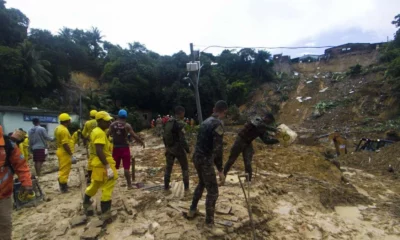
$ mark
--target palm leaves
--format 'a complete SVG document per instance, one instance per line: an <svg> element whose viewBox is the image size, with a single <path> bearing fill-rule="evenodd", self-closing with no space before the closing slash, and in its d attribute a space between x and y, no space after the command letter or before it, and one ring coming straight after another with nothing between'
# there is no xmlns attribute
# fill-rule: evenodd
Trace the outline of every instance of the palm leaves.
<svg viewBox="0 0 400 240"><path fill-rule="evenodd" d="M51 65L47 60L41 60L40 53L35 50L32 45L33 44L26 40L20 44L19 49L21 53L23 69L24 69L23 76L23 83L35 87L44 87L51 82L51 78L52 76L50 72L45 68Z"/></svg>

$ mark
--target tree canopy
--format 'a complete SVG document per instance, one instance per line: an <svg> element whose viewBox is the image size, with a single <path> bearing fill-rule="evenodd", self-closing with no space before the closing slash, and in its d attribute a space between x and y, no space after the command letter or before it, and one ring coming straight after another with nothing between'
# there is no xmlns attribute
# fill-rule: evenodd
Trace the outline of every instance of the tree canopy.
<svg viewBox="0 0 400 240"><path fill-rule="evenodd" d="M55 34L43 29L30 29L28 34L29 20L21 11L14 9L7 9L4 1L0 0L0 68L0 77L4 84L0 91L0 99L2 104L13 105L41 106L52 108L77 110L78 99L73 99L74 91L71 87L70 81L72 72L80 72L95 78L101 87L101 93L90 91L84 92L84 103L88 109L92 107L115 110L118 105L136 109L150 110L155 114L165 114L170 113L175 105L183 105L187 110L187 115L192 117L196 115L195 99L193 89L189 81L184 80L187 74L186 69L186 63L190 62L190 58L183 50L170 56L163 56L148 49L144 44L137 42L128 43L127 48L105 41L101 30L95 27L87 30L75 29L64 27ZM203 52L198 58L203 65L200 75L200 82L199 86L203 115L210 114L215 101L221 99L227 100L231 104L239 105L245 102L246 98L259 84L275 80L270 59L271 55L265 51L256 51L252 49L243 49L239 51L225 50L218 56ZM211 66L212 61L219 64Z"/></svg>

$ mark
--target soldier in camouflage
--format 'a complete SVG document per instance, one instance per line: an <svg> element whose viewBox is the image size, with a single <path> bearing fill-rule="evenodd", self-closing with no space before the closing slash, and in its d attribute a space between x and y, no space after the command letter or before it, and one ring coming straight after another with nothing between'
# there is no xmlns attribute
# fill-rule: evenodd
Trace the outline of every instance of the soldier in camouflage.
<svg viewBox="0 0 400 240"><path fill-rule="evenodd" d="M229 158L224 167L224 175L226 176L234 163L240 154L242 153L244 161L245 171L248 175L248 180L251 181L252 175L252 160L254 152L252 144L252 141L258 137L266 144L275 144L280 142L278 140L270 137L269 132L277 132L276 128L269 126L275 122L274 116L270 113L265 113L262 117L256 116L251 121L247 122L244 126L239 132L233 146L232 146Z"/></svg>
<svg viewBox="0 0 400 240"><path fill-rule="evenodd" d="M189 190L189 179L188 162L186 154L190 152L188 143L187 142L185 136L184 128L186 124L183 120L185 115L185 110L182 106L175 107L175 118L170 118L166 123L164 129L163 139L166 150L165 157L166 155L166 166L164 180L164 186L166 191L170 188L169 184L172 170L175 158L178 159L181 166L182 172L185 191Z"/></svg>
<svg viewBox="0 0 400 240"><path fill-rule="evenodd" d="M206 204L206 224L212 226L214 223L214 217L215 207L218 196L218 186L214 167L214 163L218 170L221 183L223 183L225 179L223 172L223 137L224 131L222 119L225 117L228 107L225 101L219 101L215 104L213 115L207 119L201 124L197 138L197 142L193 158L193 162L199 178L199 182L195 190L192 202L188 216L190 218L194 217L197 212L197 206L205 188L207 189Z"/></svg>

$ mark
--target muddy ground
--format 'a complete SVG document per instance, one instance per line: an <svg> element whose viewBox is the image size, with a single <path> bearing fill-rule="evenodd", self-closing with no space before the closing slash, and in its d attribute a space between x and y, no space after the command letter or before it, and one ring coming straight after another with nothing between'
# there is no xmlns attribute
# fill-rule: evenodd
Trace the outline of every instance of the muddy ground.
<svg viewBox="0 0 400 240"><path fill-rule="evenodd" d="M254 169L256 173L251 189L250 200L257 239L400 239L400 209L397 208L400 190L396 179L386 175L369 173L354 166L342 168L342 172L322 157L321 147L308 146L295 144L288 147L278 146L268 147L256 141L255 146ZM98 216L80 219L82 215L81 185L78 168L87 165L83 148L78 148L77 155L81 161L74 165L69 181L70 192L66 194L59 194L57 179L57 162L54 155L50 156L45 168L46 174L39 179L41 187L46 193L47 199L35 207L25 208L13 212L13 239L80 239L91 234L99 239L109 240L114 239L253 239L246 203L237 175L243 173L243 162L241 156L226 179L226 185L219 188L220 194L217 205L216 226L225 232L222 236L214 236L203 227L204 216L199 216L193 220L188 220L183 217L181 212L186 211L190 204L192 195L197 179L193 165L189 163L191 185L189 194L184 194L179 164L175 165L173 171L173 187L171 193L155 188L145 189L162 184L165 164L164 149L160 140L147 131L144 136L147 144L146 150L135 146L132 150L136 160L136 180L145 184L144 188L127 190L122 170L119 170L119 179L114 191L113 201L114 221L107 226L93 227ZM234 133L226 133L224 159L228 157L230 147L234 139ZM200 213L204 213L205 193L199 207ZM94 200L99 201L99 192Z"/></svg>

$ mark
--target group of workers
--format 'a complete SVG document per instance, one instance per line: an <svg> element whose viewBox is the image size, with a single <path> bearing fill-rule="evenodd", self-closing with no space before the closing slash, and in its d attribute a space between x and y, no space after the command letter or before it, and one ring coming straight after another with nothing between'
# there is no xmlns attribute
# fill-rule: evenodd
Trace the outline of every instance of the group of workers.
<svg viewBox="0 0 400 240"><path fill-rule="evenodd" d="M151 128L156 128L156 132L157 136L161 137L163 134L163 129L170 118L174 118L172 117L174 116L166 115L162 117L159 114L156 120L154 118L151 122ZM186 124L186 126L190 126L192 128L196 125L195 121L193 118L189 119L190 118L183 117L183 119L181 119L182 122Z"/></svg>
<svg viewBox="0 0 400 240"><path fill-rule="evenodd" d="M275 122L274 116L270 113L266 112L254 117L251 121L247 122L239 132L233 145L227 162L223 166L223 146L224 126L222 121L225 117L227 112L228 106L225 101L219 100L215 105L213 109L213 114L200 125L192 160L198 176L198 184L195 189L190 209L187 215L189 219L194 218L198 212L197 208L199 200L201 199L204 189L207 189L206 203L206 217L205 221L206 225L214 231L219 231L213 227L214 222L215 205L219 195L218 186L224 184L226 176L241 152L243 155L245 170L247 177L247 181L251 181L252 175L252 159L254 151L252 145L252 141L259 137L265 144L275 144L280 141L272 137L273 133L277 133L278 129L272 126ZM187 156L191 151L185 137L184 123L185 110L182 106L175 107L175 117L170 118L164 127L163 139L166 149L166 165L164 179L164 187L167 192L170 188L170 181L173 164L176 158L181 166L185 192L189 190L189 173ZM219 185L215 174L214 166L217 168L219 177Z"/></svg>
<svg viewBox="0 0 400 240"><path fill-rule="evenodd" d="M40 176L42 167L47 155L47 142L55 140L57 148L56 153L59 164L58 184L62 193L68 192L68 180L72 165L78 161L74 156L75 145L82 138L89 149L88 160L88 176L90 183L85 192L83 207L86 213L90 213L91 202L90 198L96 194L98 189L102 189L101 205L102 217L107 219L110 215L112 192L118 176L117 170L122 162L126 179L128 184L128 188L132 188L129 170L131 162L128 135L145 147L144 143L126 120L128 113L122 109L118 112L118 119L111 123L113 119L108 112L92 110L90 114L91 119L85 123L84 129L76 131L72 136L68 128L71 123L71 117L66 112L58 116L60 124L54 131L54 138L49 137L45 128L41 127L39 119L33 119L33 128L27 133L20 128L5 136L1 124L0 126L0 230L0 239L11 240L12 226L11 216L12 208L12 197L14 183L13 174L17 175L21 186L19 196L23 196L24 200L31 200L35 198L35 193L32 186L32 178L27 160L32 157L34 164L36 176ZM26 147L28 152L24 153Z"/></svg>
<svg viewBox="0 0 400 240"><path fill-rule="evenodd" d="M41 127L38 119L33 119L33 128L29 130L28 149L32 154L35 165L36 175L40 176L42 165L46 158L47 152L47 141L55 140L57 147L56 153L59 163L58 181L61 193L68 192L68 180L72 165L78 161L74 156L75 145L81 138L88 149L88 184L83 201L83 208L86 214L91 216L94 212L91 199L100 188L102 190L101 203L102 218L106 221L110 216L112 193L118 177L117 171L122 163L125 178L127 182L128 190L132 188L130 172L131 158L129 136L145 147L143 140L134 132L132 126L125 121L129 113L122 109L118 113L118 118L114 120L108 112L94 110L90 111L90 119L86 122L82 131L78 130L71 136L68 127L71 123L71 118L66 112L59 115L60 124L54 131L54 139L48 136L45 128ZM222 121L226 114L228 107L227 103L221 100L216 103L213 109L213 114L200 125L197 141L192 158L199 180L194 192L191 206L187 215L189 219L196 216L198 203L202 196L204 189L207 189L206 206L206 223L208 227L213 227L215 207L218 196L218 185L224 185L225 177L241 152L244 159L247 181L251 181L252 175L252 159L254 151L252 145L252 141L259 136L266 144L274 144L279 142L269 134L279 130L271 126L275 121L273 115L269 113L257 116L247 123L239 132L232 148L227 162L223 165L223 144L224 126ZM11 197L13 185L13 173L17 174L22 186L21 191L27 196L34 196L30 171L24 156L16 144L23 143L26 137L20 129L9 136L3 136L1 125L0 128L0 156L0 229L0 239L11 239ZM179 105L175 110L175 116L170 116L164 124L161 119L163 133L163 139L166 149L166 165L164 179L164 189L169 192L172 168L176 158L181 166L185 192L189 191L189 166L187 156L191 151L185 136L185 127L187 123L185 116L185 109ZM217 180L214 164L218 171L220 184Z"/></svg>

